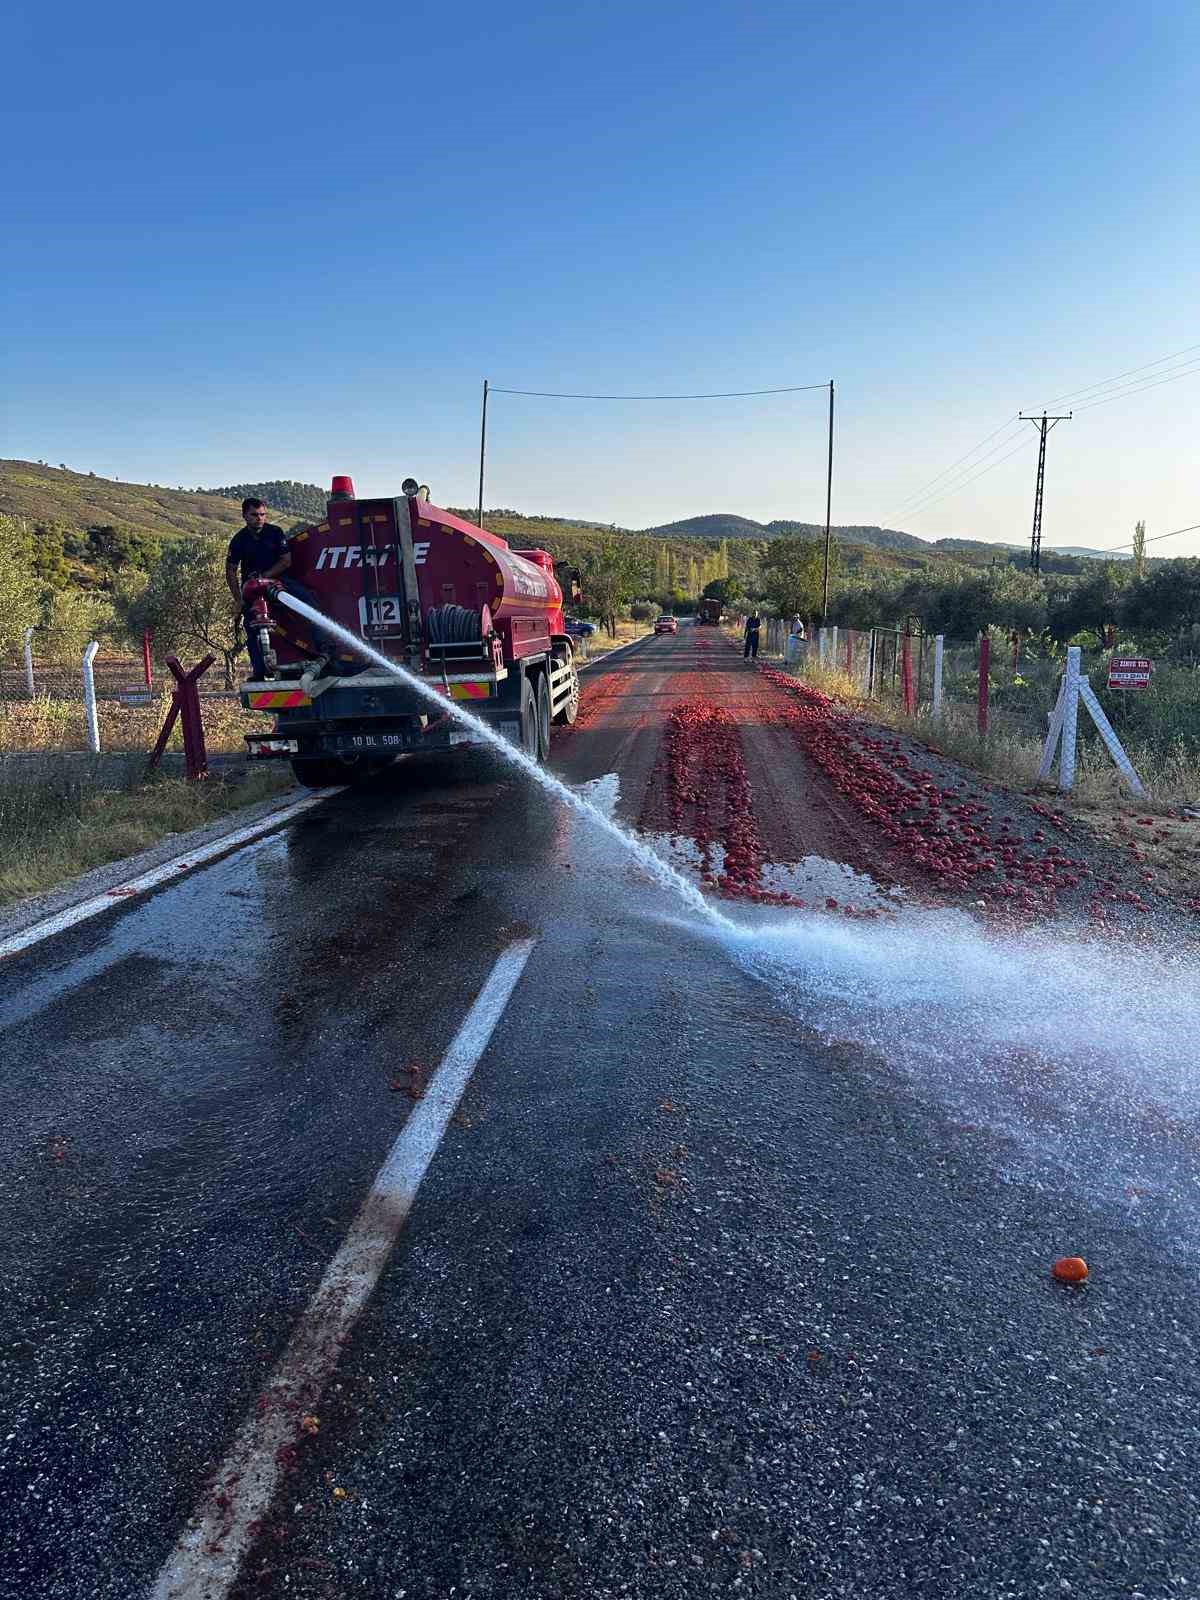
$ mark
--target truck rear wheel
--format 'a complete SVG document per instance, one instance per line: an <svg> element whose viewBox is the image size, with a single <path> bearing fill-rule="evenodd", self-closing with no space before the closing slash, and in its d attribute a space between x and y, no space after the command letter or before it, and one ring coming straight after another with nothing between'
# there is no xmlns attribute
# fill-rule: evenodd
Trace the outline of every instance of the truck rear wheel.
<svg viewBox="0 0 1200 1600"><path fill-rule="evenodd" d="M390 755L373 756L358 755L346 760L335 757L297 757L290 760L293 774L297 781L308 787L316 788L359 783L382 772L394 763L395 757Z"/></svg>
<svg viewBox="0 0 1200 1600"><path fill-rule="evenodd" d="M549 759L551 735L551 705L548 676L543 672L538 675L536 706L537 714L538 758L543 764Z"/></svg>
<svg viewBox="0 0 1200 1600"><path fill-rule="evenodd" d="M519 736L519 747L531 761L538 762L540 745L539 732L538 703L537 696L528 676L522 676Z"/></svg>
<svg viewBox="0 0 1200 1600"><path fill-rule="evenodd" d="M561 651L556 646L552 661L552 669L560 673L567 670L571 677L570 693L553 715L553 722L560 725L573 726L579 713L580 696L579 679L574 667L573 656L568 646ZM556 680L556 692L559 687Z"/></svg>
<svg viewBox="0 0 1200 1600"><path fill-rule="evenodd" d="M298 783L311 788L321 788L344 784L353 780L358 774L354 767L335 759L315 757L295 757L290 762L293 775Z"/></svg>

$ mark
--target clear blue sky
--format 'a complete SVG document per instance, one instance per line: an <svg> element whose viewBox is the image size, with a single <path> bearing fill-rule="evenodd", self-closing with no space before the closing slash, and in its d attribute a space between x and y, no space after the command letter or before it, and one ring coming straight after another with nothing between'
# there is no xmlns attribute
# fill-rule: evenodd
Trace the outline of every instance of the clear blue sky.
<svg viewBox="0 0 1200 1600"><path fill-rule="evenodd" d="M31 8L9 33L4 407L2 452L171 486L351 472L363 491L392 492L411 471L445 504L474 501L481 378L518 388L618 391L738 390L836 379L839 405L834 521L891 523L927 536L1027 539L1036 441L959 492L906 516L905 500L1012 414L1199 342L1200 8L1192 0L1078 4L754 3L461 4L113 5ZM643 525L711 510L824 518L824 395L769 400L627 406L495 398L487 503ZM1199 374L1080 414L1050 441L1046 543L1118 544L1142 515L1151 534L1200 519ZM1200 535L1164 543L1161 554L1200 552Z"/></svg>

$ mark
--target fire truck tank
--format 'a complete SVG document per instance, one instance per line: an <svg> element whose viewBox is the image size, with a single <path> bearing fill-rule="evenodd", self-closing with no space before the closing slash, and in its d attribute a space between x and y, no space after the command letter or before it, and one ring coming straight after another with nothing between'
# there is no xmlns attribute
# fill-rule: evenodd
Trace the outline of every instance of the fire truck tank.
<svg viewBox="0 0 1200 1600"><path fill-rule="evenodd" d="M547 652L553 637L564 635L563 599L548 552L536 550L514 552L505 540L419 498L356 499L351 488L329 500L326 520L292 535L290 576L313 591L318 608L383 651L416 666L426 666L424 647L429 641L430 613L452 606L490 620L507 662ZM310 642L294 624L281 617L279 660L299 659Z"/></svg>

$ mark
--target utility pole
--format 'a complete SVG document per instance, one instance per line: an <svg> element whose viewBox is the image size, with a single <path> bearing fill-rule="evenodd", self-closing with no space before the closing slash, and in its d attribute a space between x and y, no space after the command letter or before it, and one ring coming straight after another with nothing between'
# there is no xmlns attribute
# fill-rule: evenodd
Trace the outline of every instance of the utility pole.
<svg viewBox="0 0 1200 1600"><path fill-rule="evenodd" d="M1030 569L1035 572L1040 572L1041 531L1047 434L1059 420L1071 420L1072 413L1050 417L1045 412L1039 417L1019 413L1019 419L1032 421L1040 431L1040 439L1031 540Z"/></svg>
<svg viewBox="0 0 1200 1600"><path fill-rule="evenodd" d="M829 421L828 444L826 519L825 528L823 575L823 600L822 619L827 619L829 603L830 555L830 545L831 539L830 526L834 428L834 383L832 379L829 384Z"/></svg>
<svg viewBox="0 0 1200 1600"><path fill-rule="evenodd" d="M482 519L484 492L484 471L486 436L487 403L489 388L488 380L484 379L483 386L481 424L480 463L477 520L477 526L482 526Z"/></svg>

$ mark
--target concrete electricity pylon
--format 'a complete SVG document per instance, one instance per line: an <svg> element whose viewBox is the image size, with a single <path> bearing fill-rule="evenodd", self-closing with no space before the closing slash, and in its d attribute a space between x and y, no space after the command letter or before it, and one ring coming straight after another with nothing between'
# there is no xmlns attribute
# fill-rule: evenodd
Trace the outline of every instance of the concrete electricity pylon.
<svg viewBox="0 0 1200 1600"><path fill-rule="evenodd" d="M1032 529L1030 567L1033 572L1040 572L1041 533L1046 446L1047 434L1059 420L1071 420L1072 413L1050 417L1044 411L1042 416L1019 414L1019 419L1032 421L1039 428L1040 438Z"/></svg>

